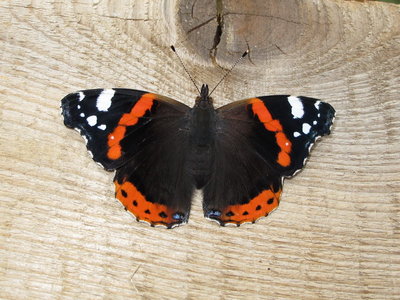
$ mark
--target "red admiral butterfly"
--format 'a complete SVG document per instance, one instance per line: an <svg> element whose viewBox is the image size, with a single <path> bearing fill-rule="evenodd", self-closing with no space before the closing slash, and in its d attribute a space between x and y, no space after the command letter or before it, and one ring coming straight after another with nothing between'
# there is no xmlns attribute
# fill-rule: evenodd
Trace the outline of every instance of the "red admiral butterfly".
<svg viewBox="0 0 400 300"><path fill-rule="evenodd" d="M329 133L336 113L332 106L317 99L284 95L256 97L236 102L214 109L207 85L203 85L193 108L172 99L152 93L128 89L101 89L85 90L67 95L61 102L64 124L68 127L77 129L86 140L88 149L94 160L110 171L116 170L115 179L116 197L138 220L147 222L154 226L160 225L171 228L188 222L192 195L195 189L203 189L203 206L205 217L217 221L221 226L230 223L238 225L248 222L254 222L261 217L266 216L278 206L284 178L292 176L303 167L311 147L317 138Z"/></svg>

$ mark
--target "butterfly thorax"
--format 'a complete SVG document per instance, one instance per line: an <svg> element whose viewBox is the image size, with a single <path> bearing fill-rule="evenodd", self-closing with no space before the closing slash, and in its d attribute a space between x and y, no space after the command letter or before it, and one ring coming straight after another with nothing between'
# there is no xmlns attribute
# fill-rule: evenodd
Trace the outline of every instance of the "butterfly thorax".
<svg viewBox="0 0 400 300"><path fill-rule="evenodd" d="M203 84L201 90L200 96L196 98L195 104L190 113L190 139L192 143L196 146L206 146L211 144L214 138L215 130L215 112L212 99L209 95L208 85Z"/></svg>
<svg viewBox="0 0 400 300"><path fill-rule="evenodd" d="M194 177L197 188L202 188L208 180L210 173L213 157L215 141L215 122L216 114L213 106L212 99L208 94L208 86L203 84L200 96L196 98L196 102L190 113L190 119L189 142L191 157L189 167L190 171Z"/></svg>

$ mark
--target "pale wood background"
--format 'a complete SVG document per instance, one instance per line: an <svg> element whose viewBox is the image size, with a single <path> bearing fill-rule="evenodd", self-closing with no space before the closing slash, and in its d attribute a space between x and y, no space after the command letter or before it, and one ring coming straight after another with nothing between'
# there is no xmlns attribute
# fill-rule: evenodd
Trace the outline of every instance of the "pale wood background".
<svg viewBox="0 0 400 300"><path fill-rule="evenodd" d="M320 0L308 1L217 1L223 14L224 27L214 60L209 57L217 25L215 1L61 0L34 1L28 0L6 1L0 2L1 73L0 78L1 128L0 251L0 299L122 299L127 298L144 299L167 298L188 299L399 299L400 291L400 100L400 6L376 2ZM173 230L156 229L134 221L113 198L112 174L101 170L87 155L83 141L75 131L65 128L59 115L59 100L66 94L79 89L102 87L123 87L143 89L169 96L192 105L196 92L168 45L174 43L189 70L198 81L214 85L224 73L220 66L226 68L249 46L251 59L243 61L213 95L218 106L250 96L285 93L318 97L330 103L338 110L332 135L317 143L304 171L285 184L281 205L275 213L255 224L236 228L223 228L202 218L201 195L196 195L189 224Z"/></svg>

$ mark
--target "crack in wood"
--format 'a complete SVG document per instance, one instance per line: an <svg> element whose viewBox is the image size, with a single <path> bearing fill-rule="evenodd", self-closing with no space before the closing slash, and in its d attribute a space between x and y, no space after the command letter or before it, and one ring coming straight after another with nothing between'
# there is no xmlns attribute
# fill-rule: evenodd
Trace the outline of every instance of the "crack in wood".
<svg viewBox="0 0 400 300"><path fill-rule="evenodd" d="M213 45L209 52L210 57L214 65L215 65L219 66L216 60L217 53L218 49L218 45L220 44L221 38L223 33L224 23L223 5L222 0L216 0L216 10L217 26L216 31L214 37Z"/></svg>
<svg viewBox="0 0 400 300"><path fill-rule="evenodd" d="M214 36L212 48L209 51L209 55L212 62L215 65L222 68L217 61L218 45L220 44L223 33L224 27L224 21L225 16L234 15L251 16L269 18L275 19L299 25L310 25L299 22L289 20L280 17L263 14L242 13L238 12L223 12L223 4L222 0L216 0L216 15L197 25L187 31L186 33L189 34L198 29L202 27L216 19L217 25ZM191 17L194 18L194 8L198 0L195 0L191 7ZM274 45L281 53L286 54L278 45L274 44ZM246 39L246 44L249 51L251 49L248 42ZM249 53L248 60L253 64L254 64Z"/></svg>
<svg viewBox="0 0 400 300"><path fill-rule="evenodd" d="M188 34L189 34L195 30L198 29L207 24L216 18L217 17L213 17L209 19L198 25L197 25L186 32Z"/></svg>

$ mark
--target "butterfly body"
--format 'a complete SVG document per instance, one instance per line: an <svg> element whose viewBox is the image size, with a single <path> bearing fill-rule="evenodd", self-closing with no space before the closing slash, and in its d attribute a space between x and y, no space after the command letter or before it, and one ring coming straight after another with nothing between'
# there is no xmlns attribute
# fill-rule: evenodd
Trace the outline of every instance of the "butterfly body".
<svg viewBox="0 0 400 300"><path fill-rule="evenodd" d="M215 146L216 118L216 113L211 99L208 95L208 85L202 85L201 95L196 100L194 107L189 111L189 121L190 125L189 134L189 161L190 163L188 167L193 178L196 188L200 189L204 187L211 174L212 165L214 160Z"/></svg>
<svg viewBox="0 0 400 300"><path fill-rule="evenodd" d="M313 98L282 95L257 97L234 102L215 110L207 85L203 85L200 94L192 108L170 98L142 91L125 89L87 90L71 94L62 99L61 107L65 126L78 129L87 142L87 148L92 154L94 160L110 171L115 170L116 197L138 220L147 222L153 226L175 227L188 221L192 196L195 189L202 189L204 214L207 218L217 221L220 225L231 224L238 225L256 220L267 215L278 206L284 177L289 177L302 168L309 153L310 148L317 138L330 132L335 112L330 105Z"/></svg>

